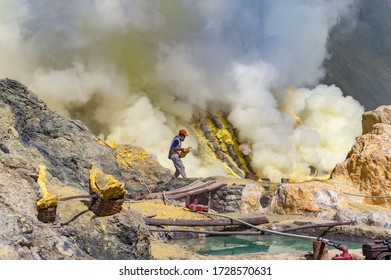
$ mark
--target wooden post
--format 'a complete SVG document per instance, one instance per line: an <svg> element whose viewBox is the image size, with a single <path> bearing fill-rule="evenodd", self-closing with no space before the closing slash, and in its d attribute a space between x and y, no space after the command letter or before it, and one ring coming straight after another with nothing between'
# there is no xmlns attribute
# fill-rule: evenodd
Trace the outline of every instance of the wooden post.
<svg viewBox="0 0 391 280"><path fill-rule="evenodd" d="M206 212L209 212L211 207L211 198L212 200L211 193L213 191L209 191L208 194L208 206L207 204L208 208L208 211Z"/></svg>
<svg viewBox="0 0 391 280"><path fill-rule="evenodd" d="M323 260L327 258L328 254L328 246L323 242L318 240L314 240L313 243L313 252L314 260Z"/></svg>

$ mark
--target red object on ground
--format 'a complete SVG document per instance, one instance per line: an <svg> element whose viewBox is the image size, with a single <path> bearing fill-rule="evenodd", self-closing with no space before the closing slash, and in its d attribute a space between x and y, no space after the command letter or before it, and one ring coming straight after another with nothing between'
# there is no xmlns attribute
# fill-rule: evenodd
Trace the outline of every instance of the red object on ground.
<svg viewBox="0 0 391 280"><path fill-rule="evenodd" d="M191 212L204 211L208 211L208 206L203 205L199 204L198 205L198 200L196 199L193 200L195 201L191 204L185 204L186 208L190 209Z"/></svg>
<svg viewBox="0 0 391 280"><path fill-rule="evenodd" d="M333 260L353 260L352 255L348 253L348 249L345 245L337 244L337 246L333 246L336 248L342 251L342 254L336 256L331 259Z"/></svg>

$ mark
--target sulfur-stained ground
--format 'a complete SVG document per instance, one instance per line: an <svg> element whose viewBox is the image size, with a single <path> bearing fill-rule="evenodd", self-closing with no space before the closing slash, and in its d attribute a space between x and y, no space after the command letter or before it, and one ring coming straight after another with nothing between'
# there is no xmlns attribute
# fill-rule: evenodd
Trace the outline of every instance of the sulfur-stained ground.
<svg viewBox="0 0 391 280"><path fill-rule="evenodd" d="M144 217L152 217L158 219L209 219L205 215L195 212L190 212L190 210L186 208L181 206L169 205L165 205L161 199L157 199L155 200L151 200L136 202L129 202L123 207L128 207L134 210L140 211Z"/></svg>

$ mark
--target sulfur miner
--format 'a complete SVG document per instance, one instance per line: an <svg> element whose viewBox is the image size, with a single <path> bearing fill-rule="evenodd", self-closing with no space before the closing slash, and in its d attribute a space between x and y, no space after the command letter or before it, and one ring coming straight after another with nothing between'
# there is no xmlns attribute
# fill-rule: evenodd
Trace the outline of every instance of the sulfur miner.
<svg viewBox="0 0 391 280"><path fill-rule="evenodd" d="M178 135L173 138L169 151L168 158L172 160L175 168L175 172L172 178L177 178L180 174L183 178L187 178L185 168L182 162L181 158L185 157L190 151L191 147L186 148L182 148L182 143L188 135L186 130L184 129L180 129Z"/></svg>

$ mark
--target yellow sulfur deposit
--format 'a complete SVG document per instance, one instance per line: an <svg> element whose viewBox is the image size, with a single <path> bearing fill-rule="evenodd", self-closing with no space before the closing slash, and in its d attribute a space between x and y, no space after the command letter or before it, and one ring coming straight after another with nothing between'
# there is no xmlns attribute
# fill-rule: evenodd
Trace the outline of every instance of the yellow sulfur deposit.
<svg viewBox="0 0 391 280"><path fill-rule="evenodd" d="M105 145L106 145L115 150L117 147L117 145L114 140L111 141L107 140L106 140L104 141Z"/></svg>
<svg viewBox="0 0 391 280"><path fill-rule="evenodd" d="M139 148L128 146L118 146L115 151L118 164L122 167L127 168L129 167L129 163L139 162L144 160L145 159L149 156L149 153Z"/></svg>
<svg viewBox="0 0 391 280"><path fill-rule="evenodd" d="M214 125L211 129L214 133L217 139L216 143L219 143L220 148L229 159L230 157L229 153L227 147L227 146L232 145L233 148L239 160L245 171L251 173L248 167L246 162L243 157L243 155L239 148L239 145L233 132L230 125L226 119L226 118L220 116L219 119L220 120L222 124L222 128L216 128ZM231 172L233 176L238 177L238 173L237 175L232 169ZM238 167L236 162L233 159L232 163L236 165ZM223 164L225 164L228 169L229 167L226 163Z"/></svg>
<svg viewBox="0 0 391 280"><path fill-rule="evenodd" d="M209 219L209 217L200 213L194 212L190 212L187 208L183 207L169 205L165 205L162 199L157 199L155 200L148 200L135 203L130 203L129 208L136 210L141 212L143 216L153 216L153 218L158 219L193 219L200 220Z"/></svg>
<svg viewBox="0 0 391 280"><path fill-rule="evenodd" d="M51 207L56 207L58 204L60 200L61 195L58 195L50 194L47 189L46 182L46 166L44 165L39 165L39 173L37 181L43 192L43 197L39 200L37 202L37 206L42 209L45 209Z"/></svg>
<svg viewBox="0 0 391 280"><path fill-rule="evenodd" d="M184 150L179 153L179 157L182 158L186 157L187 154L191 151L192 147L186 147L188 148L184 148Z"/></svg>
<svg viewBox="0 0 391 280"><path fill-rule="evenodd" d="M124 184L117 180L113 175L105 174L100 169L93 166L90 171L90 187L93 192L97 194L104 199L113 199L124 198L127 192L125 189Z"/></svg>
<svg viewBox="0 0 391 280"><path fill-rule="evenodd" d="M228 130L227 130L223 128L222 129L218 129L218 131L216 133L217 138L219 139L221 143L224 143L228 145L233 145L233 141L234 142L231 135Z"/></svg>
<svg viewBox="0 0 391 280"><path fill-rule="evenodd" d="M112 141L108 140L103 140L99 138L97 138L97 141L99 144L107 146L114 150L117 148L117 145L115 141L113 139Z"/></svg>

